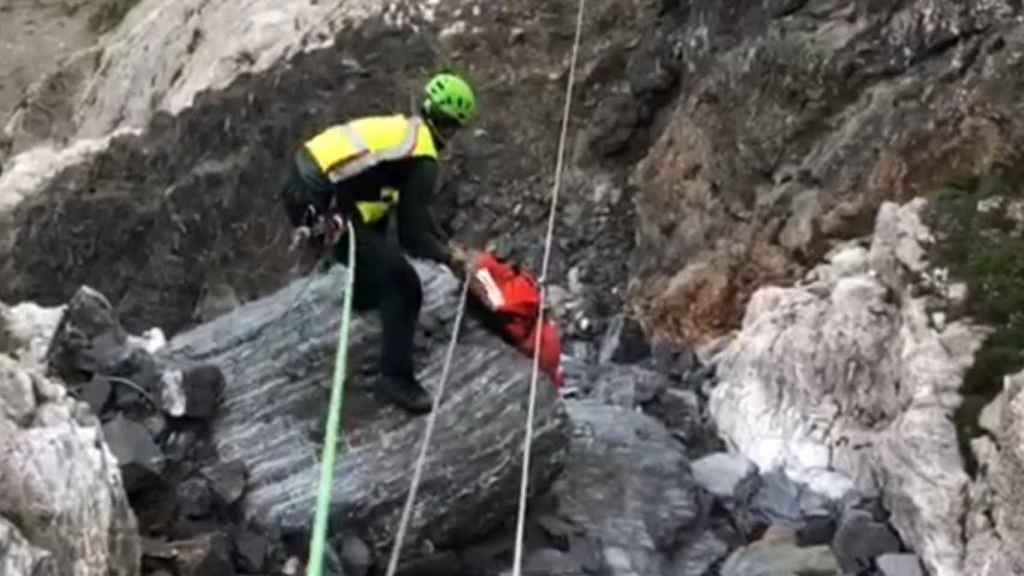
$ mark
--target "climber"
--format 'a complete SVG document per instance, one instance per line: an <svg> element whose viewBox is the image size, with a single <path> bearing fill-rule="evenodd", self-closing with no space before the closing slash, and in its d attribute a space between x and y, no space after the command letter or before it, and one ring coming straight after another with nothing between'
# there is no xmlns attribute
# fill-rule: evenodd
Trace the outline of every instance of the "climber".
<svg viewBox="0 0 1024 576"><path fill-rule="evenodd" d="M422 290L417 272L404 257L402 249L414 257L441 262L461 277L473 273L468 264L475 259L475 252L437 238L428 210L438 174L438 152L475 116L475 96L469 84L458 75L442 72L429 79L418 115L408 116L399 114L361 117L326 129L299 146L280 197L293 228L292 250L303 245L318 258L323 249L333 247L333 259L346 263L348 242L345 233L345 221L352 221L356 239L356 276L354 282L353 305L360 310L378 308L381 320L382 336L377 392L414 415L428 413L433 405L430 395L416 379L413 358L414 333L422 301ZM391 211L397 213L398 245L385 238Z"/></svg>

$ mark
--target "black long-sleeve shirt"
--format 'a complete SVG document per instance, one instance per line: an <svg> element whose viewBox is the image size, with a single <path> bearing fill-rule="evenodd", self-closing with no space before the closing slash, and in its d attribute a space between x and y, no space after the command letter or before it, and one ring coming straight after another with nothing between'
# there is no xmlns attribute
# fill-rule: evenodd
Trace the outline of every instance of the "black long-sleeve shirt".
<svg viewBox="0 0 1024 576"><path fill-rule="evenodd" d="M397 231L400 244L412 257L429 259L447 264L449 257L449 251L446 245L434 235L429 210L435 184L438 177L438 166L435 159L424 157L402 159L382 163L353 177L333 185L322 175L313 161L303 150L298 155L298 166L300 174L317 196L318 209L324 211L329 203L327 199L332 194L336 195L338 204L348 217L358 214L354 203L364 201L380 201L382 189L389 187L399 190L399 201L397 207ZM379 228L386 226L387 220L383 219ZM370 223L370 228L378 228L377 223Z"/></svg>

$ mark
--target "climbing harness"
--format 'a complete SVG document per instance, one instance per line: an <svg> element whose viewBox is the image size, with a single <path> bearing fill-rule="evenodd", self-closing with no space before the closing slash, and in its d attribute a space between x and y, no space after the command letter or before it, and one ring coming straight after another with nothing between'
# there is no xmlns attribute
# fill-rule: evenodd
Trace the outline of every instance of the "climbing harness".
<svg viewBox="0 0 1024 576"><path fill-rule="evenodd" d="M346 223L349 236L348 251L348 271L344 297L342 317L338 335L338 341L321 464L321 475L310 548L309 561L307 565L307 576L321 576L330 504L330 499L338 437L338 431L343 400L344 378L346 371L349 331L350 330L356 261L355 256L355 232L350 220Z"/></svg>
<svg viewBox="0 0 1024 576"><path fill-rule="evenodd" d="M440 403L449 374L450 368L460 329L467 299L468 288L472 277L467 274L462 287L451 339L447 350L440 380L433 402L433 407L429 416L424 436L417 459L410 487L399 524L399 528L389 561L386 576L394 576L396 571L401 549L411 514L421 476Z"/></svg>
<svg viewBox="0 0 1024 576"><path fill-rule="evenodd" d="M553 238L558 196L561 184L565 144L570 113L577 58L579 49L585 5L585 0L579 0L577 18L564 106L550 210L541 271L538 281L540 292L537 326L543 326L545 303L547 292L547 275ZM536 331L528 410L523 449L523 461L519 501L514 558L513 576L521 576L526 504L528 489L529 470L541 346L542 329Z"/></svg>

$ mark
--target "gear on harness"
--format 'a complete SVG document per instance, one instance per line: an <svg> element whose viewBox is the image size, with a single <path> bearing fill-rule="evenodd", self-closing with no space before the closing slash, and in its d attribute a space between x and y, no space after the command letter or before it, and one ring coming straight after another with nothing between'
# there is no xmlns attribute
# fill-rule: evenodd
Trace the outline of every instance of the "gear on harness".
<svg viewBox="0 0 1024 576"><path fill-rule="evenodd" d="M317 213L314 207L308 205L303 224L297 227L293 233L289 251L293 252L304 242L314 242L319 244L321 240L327 245L332 246L338 243L345 233L346 220L339 212L333 212L325 216Z"/></svg>

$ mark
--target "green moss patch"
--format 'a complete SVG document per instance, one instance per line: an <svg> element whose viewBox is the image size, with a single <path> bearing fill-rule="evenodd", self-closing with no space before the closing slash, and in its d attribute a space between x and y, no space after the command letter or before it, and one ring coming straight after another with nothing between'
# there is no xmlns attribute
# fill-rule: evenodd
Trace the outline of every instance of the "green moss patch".
<svg viewBox="0 0 1024 576"><path fill-rule="evenodd" d="M947 267L953 279L968 283L969 295L964 312L978 322L991 326L994 330L977 353L972 368L966 373L961 392L965 401L954 416L961 450L969 474L975 474L977 465L969 446L970 440L982 433L978 421L981 410L1002 390L1004 376L1024 368L1024 239L1024 224L1015 219L1010 206L1015 202L1024 200L1024 160L1010 165L1002 165L983 175L960 178L941 188L932 200L926 219L937 240L931 254L932 262Z"/></svg>

